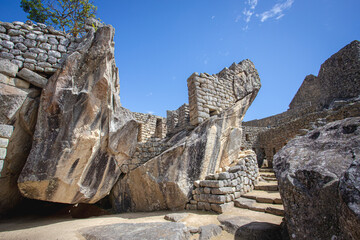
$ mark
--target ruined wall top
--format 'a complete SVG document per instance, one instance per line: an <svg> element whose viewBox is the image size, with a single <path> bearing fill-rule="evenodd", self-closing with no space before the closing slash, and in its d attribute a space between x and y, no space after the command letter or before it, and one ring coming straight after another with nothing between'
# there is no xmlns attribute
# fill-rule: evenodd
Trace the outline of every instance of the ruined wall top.
<svg viewBox="0 0 360 240"><path fill-rule="evenodd" d="M259 75L253 63L249 60L245 60L237 64L233 63L229 68L225 68L217 74L210 75L206 73L197 74L197 73L192 74L187 81L188 85L188 89L190 113L190 123L195 126L212 116L220 113L231 106L236 102L249 94L253 94L254 99L261 86Z"/></svg>

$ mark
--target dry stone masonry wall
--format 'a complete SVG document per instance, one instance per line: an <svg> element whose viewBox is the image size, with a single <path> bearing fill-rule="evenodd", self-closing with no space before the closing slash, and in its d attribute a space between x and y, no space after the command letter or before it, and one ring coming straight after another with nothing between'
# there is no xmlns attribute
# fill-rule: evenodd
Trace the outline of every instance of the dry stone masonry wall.
<svg viewBox="0 0 360 240"><path fill-rule="evenodd" d="M205 177L205 180L199 180L194 182L193 198L187 206L187 210L199 210L214 211L220 213L224 212L228 208L233 206L233 200L240 198L242 194L246 193L253 190L255 184L257 184L259 173L256 156L254 152L250 151L246 151L244 152L240 152L240 159L236 165L229 167L227 171L209 175Z"/></svg>
<svg viewBox="0 0 360 240"><path fill-rule="evenodd" d="M233 63L229 68L225 68L217 74L211 75L204 73L199 74L195 73L187 79L189 99L190 115L190 123L195 126L212 116L220 113L231 106L237 101L249 94L253 94L252 90L260 87L260 82L254 80L259 78L258 74L253 63L249 60L245 60L237 64Z"/></svg>
<svg viewBox="0 0 360 240"><path fill-rule="evenodd" d="M182 130L187 128L190 124L189 106L188 104L184 104L176 110L172 111L168 110L167 113L166 123L167 125L167 135L175 134L176 133Z"/></svg>
<svg viewBox="0 0 360 240"><path fill-rule="evenodd" d="M0 124L0 178L1 176L1 172L3 168L5 159L6 159L7 149L9 143L9 139L10 139L13 132L13 126L9 125Z"/></svg>
<svg viewBox="0 0 360 240"><path fill-rule="evenodd" d="M166 135L167 130L166 125L166 118L161 117L150 114L141 113L133 112L133 117L140 123L138 139L138 142L145 142L152 138L156 138L161 139L165 137Z"/></svg>
<svg viewBox="0 0 360 240"><path fill-rule="evenodd" d="M18 66L20 69L24 67L30 70L47 74L51 74L60 68L61 64L68 55L75 51L82 39L73 37L56 30L52 27L40 23L35 24L30 21L26 21L26 23L16 21L12 23L4 22L0 22L0 58L7 59Z"/></svg>

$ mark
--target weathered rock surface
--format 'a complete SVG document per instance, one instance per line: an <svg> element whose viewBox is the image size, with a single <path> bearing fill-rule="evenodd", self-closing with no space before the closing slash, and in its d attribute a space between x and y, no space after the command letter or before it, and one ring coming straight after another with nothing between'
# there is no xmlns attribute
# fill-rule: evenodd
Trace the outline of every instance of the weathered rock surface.
<svg viewBox="0 0 360 240"><path fill-rule="evenodd" d="M228 166L237 160L240 149L242 132L240 128L242 120L246 111L254 99L258 89L255 89L251 94L249 93L231 107L219 115L214 116L201 124L189 133L185 130L174 135L171 139L167 140L170 148L124 176L114 187L112 193L111 197L115 211L151 211L165 209L184 209L186 203L190 200L194 181L201 179L225 166Z"/></svg>
<svg viewBox="0 0 360 240"><path fill-rule="evenodd" d="M21 107L25 100L27 96L27 92L26 92L15 87L3 84L0 83L0 100L1 104L0 117L0 124L9 124L13 122L15 115L17 112Z"/></svg>
<svg viewBox="0 0 360 240"><path fill-rule="evenodd" d="M209 240L213 237L220 235L222 231L222 229L219 225L213 224L208 224L210 225L201 226L200 229L200 235L199 240Z"/></svg>
<svg viewBox="0 0 360 240"><path fill-rule="evenodd" d="M17 72L18 72L18 66L10 62L9 60L5 59L0 59L0 73L4 74L11 77L15 77Z"/></svg>
<svg viewBox="0 0 360 240"><path fill-rule="evenodd" d="M165 215L164 219L172 222L178 222L184 219L190 215L187 213L171 213L173 214L169 214Z"/></svg>
<svg viewBox="0 0 360 240"><path fill-rule="evenodd" d="M304 136L293 139L274 156L274 167L278 180L285 211L285 218L289 233L290 239L331 239L335 237L339 239L359 239L359 208L360 204L358 171L359 167L358 161L360 154L360 118L356 117L333 122L312 131Z"/></svg>
<svg viewBox="0 0 360 240"><path fill-rule="evenodd" d="M183 240L190 239L189 234L185 225L181 223L120 223L121 224L116 224L94 227L83 229L80 231L83 237L87 240L126 240L130 239L135 240L157 240L161 239L166 240Z"/></svg>
<svg viewBox="0 0 360 240"><path fill-rule="evenodd" d="M137 132L133 123L128 123L131 117L127 110L120 107L118 73L114 58L114 29L110 26L106 26L95 32L91 30L81 43L75 52L68 57L62 68L53 75L42 92L37 123L32 148L29 156L18 180L18 186L22 194L29 198L62 203L92 203L96 202L108 194L116 181L120 173L119 165L134 151ZM118 139L117 134L128 137L128 139ZM132 125L131 129L127 127L122 128L125 124Z"/></svg>

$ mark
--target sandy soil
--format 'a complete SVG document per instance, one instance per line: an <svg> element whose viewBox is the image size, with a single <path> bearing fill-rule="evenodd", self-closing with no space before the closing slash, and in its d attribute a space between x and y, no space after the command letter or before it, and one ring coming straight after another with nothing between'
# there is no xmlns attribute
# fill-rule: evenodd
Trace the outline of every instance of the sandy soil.
<svg viewBox="0 0 360 240"><path fill-rule="evenodd" d="M165 215L174 212L166 211L161 212L141 213L128 213L89 218L87 219L74 219L70 217L29 217L18 219L2 220L0 223L0 239L3 240L74 240L83 240L84 238L79 234L78 230L87 227L104 225L118 223L135 223L158 222L167 222L164 218ZM218 214L199 211L186 211L190 215L181 221L188 226L198 227L210 224L216 224L220 225L219 221L217 220ZM230 215L250 217L256 221L264 221L279 224L281 223L282 218L274 215L246 210L237 208L234 208L222 215ZM234 239L233 235L223 231L221 235L212 240L229 239ZM191 239L198 239L199 234L195 234Z"/></svg>

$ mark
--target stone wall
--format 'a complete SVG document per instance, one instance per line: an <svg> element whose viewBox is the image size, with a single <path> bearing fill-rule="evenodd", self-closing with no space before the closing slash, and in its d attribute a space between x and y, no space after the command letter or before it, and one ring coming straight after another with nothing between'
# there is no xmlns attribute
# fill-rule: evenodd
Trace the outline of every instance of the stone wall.
<svg viewBox="0 0 360 240"><path fill-rule="evenodd" d="M186 127L190 126L189 104L184 104L176 110L170 111L169 109L167 112L166 125L167 123L167 135L171 135L176 133L184 129L186 129Z"/></svg>
<svg viewBox="0 0 360 240"><path fill-rule="evenodd" d="M260 82L252 81L254 79L258 78L258 74L253 64L250 60L245 60L237 64L233 63L229 68L225 68L217 74L211 75L204 73L199 74L197 73L192 74L187 81L188 87L190 114L190 123L195 126L212 116L220 113L234 104L238 100L244 97L248 93L252 92L252 88L260 88ZM257 86L246 84L251 82Z"/></svg>
<svg viewBox="0 0 360 240"><path fill-rule="evenodd" d="M14 127L10 125L8 125L0 124L0 178L1 176L1 172L4 166L4 162L6 158L8 143L9 145L9 139L10 139L13 132Z"/></svg>
<svg viewBox="0 0 360 240"><path fill-rule="evenodd" d="M52 27L40 23L35 24L30 21L26 21L26 23L16 21L12 23L0 22L0 58L7 59L19 66L20 69L24 67L33 71L48 74L54 73L69 54L75 51L82 39L73 37L56 30Z"/></svg>
<svg viewBox="0 0 360 240"><path fill-rule="evenodd" d="M322 64L317 77L311 75L306 78L294 98L290 104L290 108L293 109L305 106L309 106L311 105L321 109L330 105L334 99L342 100L352 98L359 96L360 90L360 43L359 41L355 40L333 55Z"/></svg>
<svg viewBox="0 0 360 240"><path fill-rule="evenodd" d="M240 152L242 154L239 161L236 165L231 167L226 171L206 176L205 180L199 180L194 182L193 198L186 207L189 210L199 210L214 211L220 213L224 212L229 207L233 206L233 201L238 198L243 194L253 190L255 184L257 184L259 173L255 153L251 151Z"/></svg>
<svg viewBox="0 0 360 240"><path fill-rule="evenodd" d="M141 113L133 112L133 117L140 123L138 139L138 142L145 142L149 140L151 138L156 138L161 139L165 137L167 132L166 122L166 118L161 117L150 114Z"/></svg>

